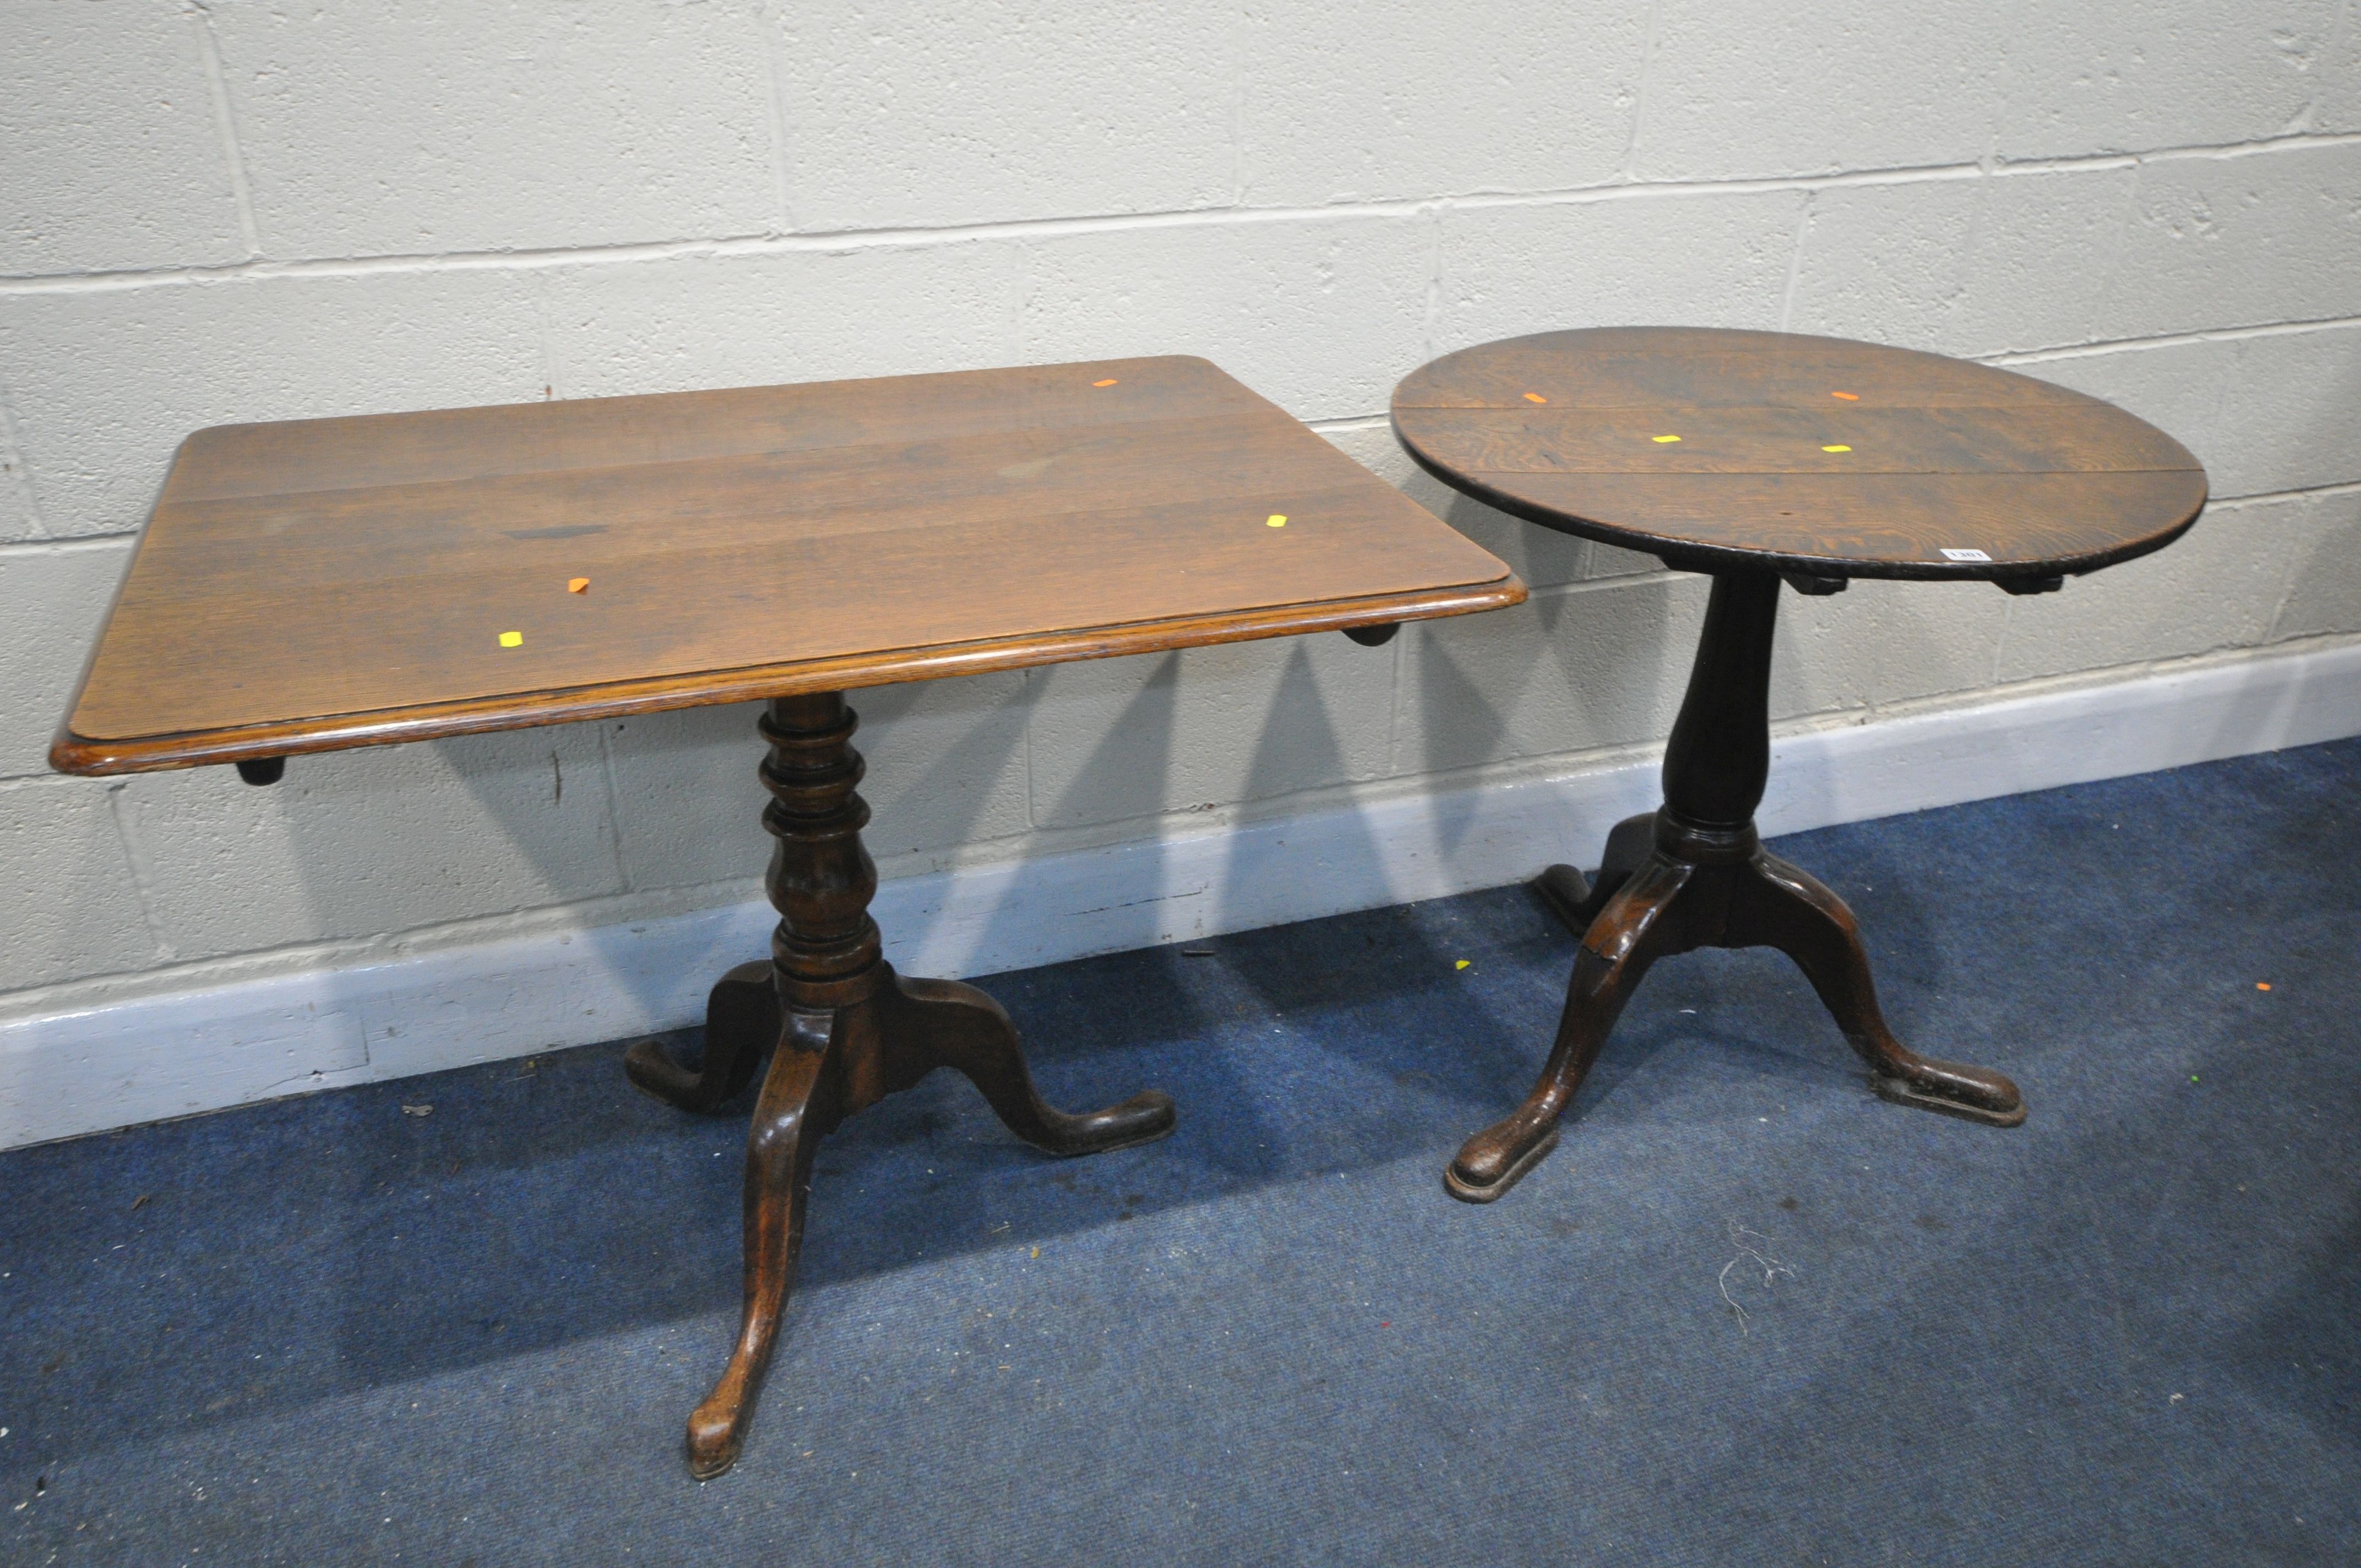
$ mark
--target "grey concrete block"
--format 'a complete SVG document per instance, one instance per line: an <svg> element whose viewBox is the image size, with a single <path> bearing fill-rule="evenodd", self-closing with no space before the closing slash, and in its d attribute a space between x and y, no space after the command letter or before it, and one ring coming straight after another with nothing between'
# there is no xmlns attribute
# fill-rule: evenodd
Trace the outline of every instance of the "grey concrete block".
<svg viewBox="0 0 2361 1568"><path fill-rule="evenodd" d="M1028 277L1020 319L1019 357L1032 363L1164 354L1200 354L1301 419L1344 418L1385 411L1393 383L1426 358L1425 303L1430 228L1422 217L1345 215L1305 220L1167 225L1056 235L1027 240Z"/></svg>
<svg viewBox="0 0 2361 1568"><path fill-rule="evenodd" d="M2127 168L1836 187L1815 193L1806 220L1788 325L1793 329L1971 356L2070 345L2091 339L2105 296L2130 205L2135 176Z"/></svg>
<svg viewBox="0 0 2361 1568"><path fill-rule="evenodd" d="M1397 645L1366 649L1334 632L1067 664L1035 672L1029 734L1033 823L1039 828L1071 828L1222 806L1379 776L1386 773Z"/></svg>
<svg viewBox="0 0 2361 1568"><path fill-rule="evenodd" d="M181 7L153 5L95 6L62 0L31 0L0 8L0 274L36 275L220 264L247 255L229 168L200 52L201 17Z"/></svg>
<svg viewBox="0 0 2361 1568"><path fill-rule="evenodd" d="M1436 352L1539 331L1641 323L1772 328L1778 327L1806 193L1798 190L1771 192L1643 194L1548 204L1451 209L1443 216Z"/></svg>
<svg viewBox="0 0 2361 1568"><path fill-rule="evenodd" d="M760 882L774 843L759 821L769 798L756 774L765 749L755 729L763 704L738 703L640 715L604 722L602 727L615 784L615 813L626 882L634 890L690 886L729 881Z"/></svg>
<svg viewBox="0 0 2361 1568"><path fill-rule="evenodd" d="M2361 481L2361 325L2339 325L2305 331L2265 334L2238 340L2234 376L2225 395L2213 450L2201 454L2213 477L2215 495L2225 498Z"/></svg>
<svg viewBox="0 0 2361 1568"><path fill-rule="evenodd" d="M965 369L1009 363L1017 357L1015 318L1020 254L1011 240L606 262L555 270L544 281L551 375L558 396L583 397Z"/></svg>
<svg viewBox="0 0 2361 1568"><path fill-rule="evenodd" d="M1538 594L1523 607L1406 627L1394 745L1394 771L1399 774L1445 773L1486 763L1661 740L1668 732L1686 683L1709 584L1704 577L1665 576Z"/></svg>
<svg viewBox="0 0 2361 1568"><path fill-rule="evenodd" d="M1552 586L1612 571L1592 572L1595 555L1612 559L1629 554L1515 519L1450 488L1423 471L1404 452L1389 425L1326 433L1332 442L1500 559L1529 587ZM1653 558L1631 557L1645 564L1637 569L1653 569Z"/></svg>
<svg viewBox="0 0 2361 1568"><path fill-rule="evenodd" d="M226 766L134 777L125 786L125 809L138 857L150 871L152 905L164 938L181 958L236 953L309 941L365 937L596 897L620 890L607 784L595 726L579 725L291 758L281 784L249 787Z"/></svg>
<svg viewBox="0 0 2361 1568"><path fill-rule="evenodd" d="M2237 326L2361 315L2361 145L2331 144L2226 157L2171 159L2148 162L2139 170L2135 209L2096 323L2099 338L2127 338Z"/></svg>
<svg viewBox="0 0 2361 1568"><path fill-rule="evenodd" d="M2325 133L2361 131L2361 6L2351 0L2332 1L2336 15L2326 47L2317 55L2313 97L2310 110L2310 128Z"/></svg>
<svg viewBox="0 0 2361 1568"><path fill-rule="evenodd" d="M1842 594L1812 598L1783 590L1773 658L1771 709L1774 719L1851 712L1923 697L1967 691L1991 684L2007 612L2008 596L1987 585L1858 579Z"/></svg>
<svg viewBox="0 0 2361 1568"><path fill-rule="evenodd" d="M1043 217L1170 211L1229 204L1235 179L1231 128L1237 101L1224 7L1179 5L1027 6L1006 0L923 0L915 4L823 0L784 8L780 64L789 207L799 228L930 227Z"/></svg>
<svg viewBox="0 0 2361 1568"><path fill-rule="evenodd" d="M131 866L106 796L111 785L102 781L50 779L0 785L0 991L148 969L162 957L149 934Z"/></svg>
<svg viewBox="0 0 2361 1568"><path fill-rule="evenodd" d="M754 8L733 5L489 6L447 0L406 0L400 4L303 7L219 5L212 9L263 248L271 257L396 255L540 248L773 232L782 225L765 32Z"/></svg>
<svg viewBox="0 0 2361 1568"><path fill-rule="evenodd" d="M0 666L8 675L0 685L0 778L46 773L48 750L64 718L130 554L128 541L103 544L0 551Z"/></svg>
<svg viewBox="0 0 2361 1568"><path fill-rule="evenodd" d="M26 463L13 437L13 424L0 405L0 544L39 538L45 535Z"/></svg>
<svg viewBox="0 0 2361 1568"><path fill-rule="evenodd" d="M2013 603L1998 666L1999 679L2013 681L2250 646L2266 641L2284 595L2290 565L2288 545L2276 508L2235 503L2213 508L2182 538L2161 551L2066 583L2058 593L2024 598Z"/></svg>
<svg viewBox="0 0 2361 1568"><path fill-rule="evenodd" d="M2280 136L2307 125L2315 98L2332 87L2336 74L2328 43L2339 6L2331 0L2252 0L2228 6L2203 0L2154 0L2136 6L2037 5L2026 7L2010 19L2004 111L1999 115L1995 149L2003 158L2050 158L2236 142Z"/></svg>
<svg viewBox="0 0 2361 1568"><path fill-rule="evenodd" d="M2275 639L2361 631L2361 491L2349 490L2254 503L2255 532L2287 561L2287 590L2270 632Z"/></svg>
<svg viewBox="0 0 2361 1568"><path fill-rule="evenodd" d="M1441 6L1420 0L1381 0L1356 6L1291 5L1249 7L1238 19L1238 126L1242 199L1251 205L1305 205L1344 201L1565 189L1609 182L1621 170L1638 100L1649 16L1645 6L1597 5Z"/></svg>
<svg viewBox="0 0 2361 1568"><path fill-rule="evenodd" d="M864 689L847 694L860 722L854 741L868 767L860 793L873 809L864 842L878 860L930 854L948 859L971 843L1029 832L1025 734L1027 698L1022 672L1006 673ZM756 776L765 748L755 729L762 704L737 704L640 716L607 724L625 869L635 890L760 879L774 842L759 823L769 798Z"/></svg>
<svg viewBox="0 0 2361 1568"><path fill-rule="evenodd" d="M2154 424L2180 442L2206 466L2215 495L2224 494L2222 465L2229 454L2222 444L2221 429L2241 346L2237 340L2202 340L2147 345L2130 345L2011 366L2017 372L2099 397Z"/></svg>
<svg viewBox="0 0 2361 1568"><path fill-rule="evenodd" d="M1653 59L1643 88L1635 151L1636 170L1642 178L1696 180L1969 163L1982 156L1988 143L2009 55L2009 30L1988 8L1927 0L1841 0L1808 6L1733 6L1699 0L1668 0L1659 8Z"/></svg>
<svg viewBox="0 0 2361 1568"><path fill-rule="evenodd" d="M2040 360L2015 367L2023 372L2103 398L2164 429L2191 449L2206 469L2216 500L2361 480L2361 326L2339 326L2130 346Z"/></svg>
<svg viewBox="0 0 2361 1568"><path fill-rule="evenodd" d="M262 277L95 292L25 295L0 301L0 370L48 532L59 537L133 532L144 523L176 445L192 431L211 424L521 400L541 397L545 384L530 280L512 272L446 271L319 277Z"/></svg>
<svg viewBox="0 0 2361 1568"><path fill-rule="evenodd" d="M868 772L862 792L873 809L867 841L878 856L929 856L945 864L966 845L1023 836L1031 828L1027 727L1034 695L1028 673L1013 671L858 690L847 696L862 721L857 741L867 759Z"/></svg>

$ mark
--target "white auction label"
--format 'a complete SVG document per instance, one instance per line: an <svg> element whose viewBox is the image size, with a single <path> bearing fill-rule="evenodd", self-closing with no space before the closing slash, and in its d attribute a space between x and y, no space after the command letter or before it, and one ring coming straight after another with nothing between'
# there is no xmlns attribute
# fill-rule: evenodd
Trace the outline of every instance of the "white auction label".
<svg viewBox="0 0 2361 1568"><path fill-rule="evenodd" d="M1988 562L1992 559L1987 553L1980 549L1969 548L1942 548L1939 553L1949 560L1956 562Z"/></svg>

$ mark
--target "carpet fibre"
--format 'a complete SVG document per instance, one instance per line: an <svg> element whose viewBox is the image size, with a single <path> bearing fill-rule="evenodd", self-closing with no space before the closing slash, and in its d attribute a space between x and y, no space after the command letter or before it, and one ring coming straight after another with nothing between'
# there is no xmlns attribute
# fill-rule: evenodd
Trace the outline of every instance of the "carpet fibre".
<svg viewBox="0 0 2361 1568"><path fill-rule="evenodd" d="M169 1564L1856 1563L2312 1563L2361 1562L2361 741L2347 741L1801 834L1775 846L1852 902L1904 1041L2014 1076L2032 1116L2005 1131L1883 1103L1798 974L1777 954L1702 952L1659 964L1620 1024L1551 1157L1497 1205L1453 1202L1439 1178L1458 1142L1515 1103L1546 1053L1574 942L1518 887L993 977L1052 1101L1080 1110L1158 1085L1181 1106L1173 1138L1107 1156L1060 1162L1016 1143L965 1081L943 1073L848 1124L820 1155L798 1295L744 1460L709 1485L686 1477L680 1431L735 1332L743 1101L715 1119L678 1113L628 1089L614 1045L282 1102L0 1156L0 1563Z"/></svg>

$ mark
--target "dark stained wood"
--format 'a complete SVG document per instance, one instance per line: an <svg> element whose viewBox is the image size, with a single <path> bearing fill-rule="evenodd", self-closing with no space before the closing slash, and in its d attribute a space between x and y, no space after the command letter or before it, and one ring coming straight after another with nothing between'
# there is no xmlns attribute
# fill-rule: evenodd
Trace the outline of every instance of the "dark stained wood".
<svg viewBox="0 0 2361 1568"><path fill-rule="evenodd" d="M1823 337L1691 328L1620 328L1547 334L1481 345L1437 360L1403 379L1393 399L1393 425L1411 456L1446 483L1532 522L1655 554L1682 568L1763 567L1834 576L2013 580L2089 571L2162 546L2192 523L2207 499L2202 467L2171 437L2103 401L2013 373L1916 352ZM1943 550L1982 550L1987 561L1950 560Z"/></svg>
<svg viewBox="0 0 2361 1568"><path fill-rule="evenodd" d="M1467 612L1521 601L1524 590L1499 562L1203 359L1159 358L216 428L192 435L176 459L51 761L63 771L107 773L226 762Z"/></svg>
<svg viewBox="0 0 2361 1568"><path fill-rule="evenodd" d="M771 751L761 774L774 799L763 820L778 842L766 886L781 918L774 936L772 963L734 969L712 992L702 1064L690 1070L653 1041L642 1041L627 1053L627 1070L636 1085L684 1109L713 1112L744 1088L763 1048L773 1057L752 1123L744 1181L744 1299L741 1332L718 1385L688 1421L688 1465L700 1479L725 1472L739 1455L777 1338L798 1257L813 1160L819 1142L846 1117L947 1066L969 1077L1012 1131L1046 1152L1068 1157L1106 1151L1163 1137L1176 1124L1172 1101L1152 1091L1096 1113L1072 1116L1046 1105L1032 1083L1014 1025L989 995L961 983L900 978L882 958L879 930L866 911L878 879L859 836L870 812L856 792L864 764L849 741L858 719L839 693L774 699L761 727Z"/></svg>
<svg viewBox="0 0 2361 1568"><path fill-rule="evenodd" d="M2021 1124L2026 1110L2015 1085L1997 1073L1921 1057L1899 1044L1883 1021L1854 917L1832 891L1763 849L1753 821L1769 772L1768 688L1780 577L1767 571L1717 575L1692 676L1665 755L1664 808L1620 823L1610 836L1595 887L1573 866L1552 866L1537 880L1536 889L1582 940L1549 1062L1527 1099L1510 1116L1470 1138L1444 1173L1448 1190L1472 1202L1499 1198L1555 1146L1558 1125L1626 1003L1654 960L1700 948L1767 946L1787 953L1800 967L1870 1069L1872 1088L1888 1099L2000 1125Z"/></svg>
<svg viewBox="0 0 2361 1568"><path fill-rule="evenodd" d="M2172 438L2104 402L2026 377L1921 353L1820 337L1686 328L1620 328L1547 334L1481 345L1436 360L1402 380L1392 401L1395 430L1416 460L1448 485L1539 524L1645 552L1716 577L1706 626L1664 763L1664 806L1612 830L1594 884L1571 865L1548 867L1534 889L1582 940L1557 1036L1541 1079L1515 1113L1468 1140L1445 1174L1448 1190L1473 1202L1498 1199L1554 1146L1559 1121L1641 978L1656 959L1702 947L1773 946L1795 959L1869 1069L1874 1091L1896 1102L2006 1126L2025 1119L2023 1097L2001 1074L1916 1056L1884 1024L1854 916L1826 886L1762 850L1753 822L1770 767L1767 696L1780 582L1806 594L1837 594L1855 576L1988 580L2015 594L2056 591L2064 578L2164 546L2193 522L2208 496L2203 470ZM1945 550L1982 552L1985 559L1953 560Z"/></svg>
<svg viewBox="0 0 2361 1568"><path fill-rule="evenodd" d="M1402 620L1496 608L1526 597L1503 565L1202 359L1159 359L235 427L198 432L179 453L51 761L64 771L105 773L234 762L251 783L269 783L292 753L766 696L765 827L777 840L766 885L780 916L769 961L733 968L709 992L703 1058L691 1067L652 1040L625 1054L631 1082L684 1111L723 1110L771 1057L751 1128L743 1189L744 1303L740 1335L717 1387L688 1421L688 1464L697 1476L719 1475L739 1454L793 1286L817 1146L844 1118L946 1065L970 1077L1013 1132L1054 1155L1089 1154L1164 1136L1176 1120L1171 1100L1154 1091L1082 1116L1042 1102L1005 1012L971 986L896 976L867 908L876 888L846 687L1335 628L1382 643Z"/></svg>

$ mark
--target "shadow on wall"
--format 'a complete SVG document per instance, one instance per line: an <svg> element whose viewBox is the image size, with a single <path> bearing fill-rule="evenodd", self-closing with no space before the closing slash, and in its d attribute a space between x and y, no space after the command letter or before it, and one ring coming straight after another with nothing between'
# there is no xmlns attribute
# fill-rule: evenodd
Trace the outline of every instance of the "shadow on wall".
<svg viewBox="0 0 2361 1568"><path fill-rule="evenodd" d="M2249 989L2157 988L2152 972L2250 972L2268 957L2318 968L2351 928L2350 890L2319 872L2317 848L2349 814L2341 779L2251 784L2294 815L2286 837L2227 833L2227 848L2182 842L2163 810L2188 784L2175 774L1798 837L1780 846L1853 902L1869 931L1889 1015L1917 1047L2001 1066L2026 1084L2040 1120L2002 1135L1864 1101L1858 1066L1794 967L1771 952L1701 953L1660 965L1609 1043L1552 1168L1585 1207L1653 1215L1683 1150L1714 1143L1745 1194L1800 1194L1797 1238L1819 1248L1811 1290L1834 1290L1841 1255L1866 1268L1893 1249L1887 1171L2023 1167L2023 1173L1936 1217L1958 1231L1936 1275L1868 1276L1828 1312L1827 1342L1860 1364L1859 1341L1981 1345L1972 1302L2015 1289L2004 1262L2026 1250L2088 1257L2092 1300L2075 1321L2113 1322L2116 1303L2179 1292L2192 1256L2169 1223L2125 1218L2124 1190L2175 1201L2225 1106L2269 1107L2288 1081L2334 1085L2342 1035L2293 1024L2256 1050ZM0 1364L0 1406L71 1415L85 1451L201 1428L544 1351L600 1357L608 1336L697 1318L677 1346L708 1376L735 1306L744 1099L712 1119L684 1115L629 1090L611 1046L296 1100L8 1155L0 1251L16 1273L16 1339L41 1351ZM1158 1208L1201 1207L1408 1159L1433 1166L1526 1089L1556 1022L1572 941L1520 888L1241 935L1015 973L987 981L1026 1032L1044 1094L1067 1107L1099 1106L1151 1085L1174 1093L1182 1119L1172 1140L1085 1160L1051 1161L1015 1142L965 1082L943 1073L851 1120L824 1145L795 1324L827 1310L828 1288L928 1258L1044 1245ZM2341 1122L2259 1111L2284 1137L2253 1139L2253 1181L2275 1245L2351 1229L2301 1179ZM2350 1380L2352 1358L2321 1354L2323 1316L2284 1291L2218 1332L2267 1397L2284 1350ZM2275 886L2310 874L2316 902L2250 928L2191 926L2183 903L2136 893L2198 877L2224 907L2266 907ZM2093 1352L2144 1387L2167 1320L2150 1332L2062 1344L2061 1377ZM2084 955L2071 990L2001 982L2027 949ZM1479 1223L1539 1225L1565 1212L1538 1185ZM149 1357L205 1400L186 1411L156 1408ZM1753 1127L1773 1106L1802 1118L1767 1146ZM2128 901L2093 911L2091 887L2120 878ZM2327 1269L2316 1283L2347 1295L2350 1270ZM1919 1392L1956 1399L1948 1376ZM2043 878L2050 862L2091 874Z"/></svg>
<svg viewBox="0 0 2361 1568"><path fill-rule="evenodd" d="M807 1288L1007 1239L1004 1221L1049 1235L1104 1223L1141 1160L1159 1159L1159 1205L1447 1149L1523 1092L1555 1024L1567 938L1514 891L1478 915L1390 907L1351 917L1341 939L1283 927L1210 942L1206 959L1167 949L1121 954L994 987L1025 1028L1045 1093L1071 1109L1110 1102L1154 1081L1224 1115L1170 1146L1071 1165L1046 1163L1010 1139L966 1085L944 1074L850 1123L824 1149ZM187 1173L225 1160L262 1180L251 1233L223 1280L252 1291L290 1248L338 1260L309 1290L335 1343L295 1371L248 1378L236 1318L251 1306L234 1294L179 1294L177 1334L212 1333L222 1348L220 1420L732 1305L743 1104L718 1120L685 1116L630 1091L614 1051L598 1048L532 1062L508 1061L142 1133L155 1141L110 1180L196 1203ZM702 831L722 824L708 792L756 808L759 748L739 707L675 720L676 734L634 757L590 725L298 762L283 785L235 797L244 834L269 842L307 906L273 913L282 930L421 925L456 899L484 914L642 886L695 860ZM1180 732L1178 654L1133 691L1043 815L1055 821L1112 799L1160 800ZM968 721L921 763L903 758L891 794L951 796L929 819L943 844L955 844L993 811L991 789L1022 754L1027 697L983 704L946 692ZM1425 766L1465 769L1516 750L1494 661L1471 675L1461 649L1409 635L1375 657L1420 665L1403 696L1451 723L1425 725ZM1258 720L1238 799L1263 799L1293 780L1349 774L1347 749L1306 644L1280 652L1275 690ZM1527 619L1546 647L1499 627L1482 635L1567 692L1655 692L1679 652L1641 637L1586 650L1579 594L1546 599ZM1322 870L1257 856L1235 840L1209 907L1222 920L1266 905L1280 883ZM876 720L862 738L873 759L925 726L923 688L855 696ZM631 795L612 812L607 778L644 767L670 780L656 807L675 837L633 835ZM1455 966L1464 953L1489 948L1539 959L1544 976L1473 991ZM1171 895L1165 846L1140 842L1133 877L1150 900ZM1576 702L1573 733L1653 709L1624 697L1596 712ZM716 954L710 970L677 977L696 995L741 954ZM600 1192L597 1223L575 1210L576 1193ZM1456 847L1468 824L1440 824L1441 853ZM472 817L456 836L448 819L462 791ZM1601 1093L1634 1069L1610 1055ZM333 1104L331 1127L308 1124L307 1106ZM1378 861L1367 836L1337 858ZM634 860L642 844L679 858Z"/></svg>
<svg viewBox="0 0 2361 1568"><path fill-rule="evenodd" d="M682 1114L628 1088L616 1047L598 1047L253 1107L7 1156L21 1206L5 1250L20 1271L38 1256L88 1260L131 1238L148 1288L126 1294L103 1268L25 1279L27 1311L11 1329L55 1365L38 1379L28 1356L0 1385L20 1410L67 1399L87 1443L137 1440L158 1418L139 1366L144 1356L174 1357L176 1386L214 1390L203 1409L172 1412L175 1430L206 1427L682 1319L730 1314L737 1303L738 1192L749 1095L713 1118ZM1044 1094L1068 1107L1097 1106L1154 1084L1181 1102L1181 1132L1170 1141L1088 1160L1052 1161L1016 1142L965 1080L942 1072L850 1121L822 1146L802 1285L806 1312L815 1291L931 1256L1049 1241L1161 1209L1436 1153L1493 1111L1503 1084L1526 1077L1555 1009L1554 987L1504 981L1504 1000L1475 999L1449 956L1508 942L1555 959L1565 938L1513 892L1436 931L1418 909L1372 910L1317 934L1288 927L1221 940L1209 959L1166 948L1124 953L991 982L1024 1030ZM711 1345L702 1326L689 1338L702 1372Z"/></svg>

